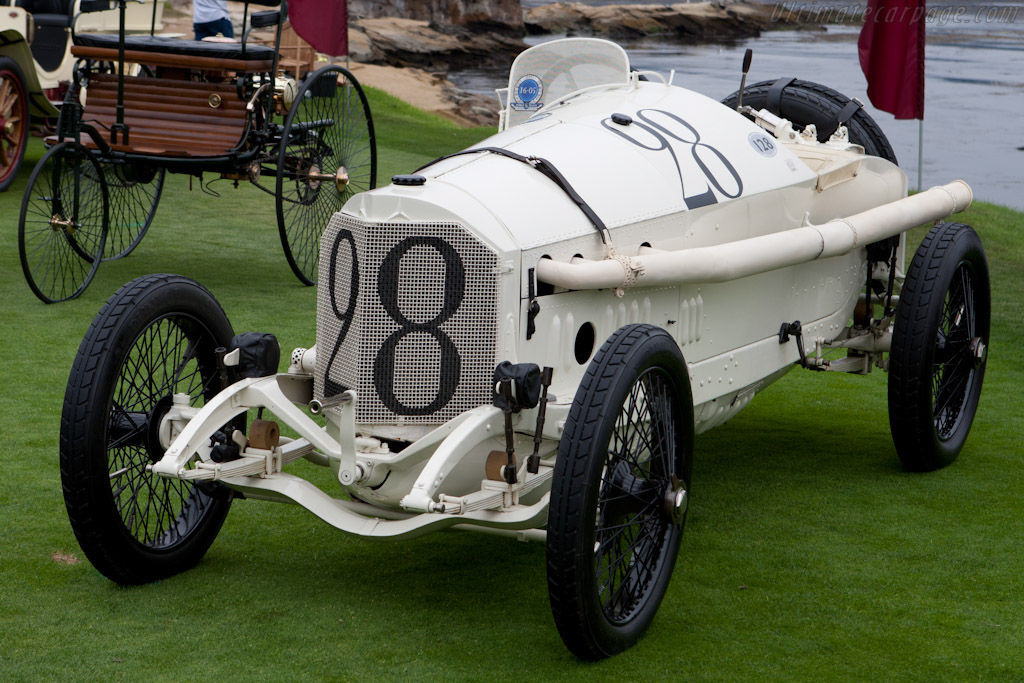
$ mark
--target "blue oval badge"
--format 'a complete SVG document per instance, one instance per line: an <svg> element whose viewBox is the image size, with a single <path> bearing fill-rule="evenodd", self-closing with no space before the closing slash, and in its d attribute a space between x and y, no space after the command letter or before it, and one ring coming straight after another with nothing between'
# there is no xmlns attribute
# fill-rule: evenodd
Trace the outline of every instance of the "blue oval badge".
<svg viewBox="0 0 1024 683"><path fill-rule="evenodd" d="M543 105L542 99L543 95L543 82L537 75L529 74L520 78L516 83L513 89L513 100L511 104L512 109L527 111L541 108Z"/></svg>

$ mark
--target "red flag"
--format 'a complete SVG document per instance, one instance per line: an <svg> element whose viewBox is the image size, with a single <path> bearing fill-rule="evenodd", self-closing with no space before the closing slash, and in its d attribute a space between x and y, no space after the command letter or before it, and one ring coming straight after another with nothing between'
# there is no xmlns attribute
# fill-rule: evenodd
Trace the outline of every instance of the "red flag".
<svg viewBox="0 0 1024 683"><path fill-rule="evenodd" d="M860 63L868 82L867 94L875 108L895 114L896 119L923 119L924 111L925 27L925 0L868 0L863 27L858 42Z"/></svg>
<svg viewBox="0 0 1024 683"><path fill-rule="evenodd" d="M288 0L288 18L297 34L317 51L333 56L346 55L348 49L347 0Z"/></svg>

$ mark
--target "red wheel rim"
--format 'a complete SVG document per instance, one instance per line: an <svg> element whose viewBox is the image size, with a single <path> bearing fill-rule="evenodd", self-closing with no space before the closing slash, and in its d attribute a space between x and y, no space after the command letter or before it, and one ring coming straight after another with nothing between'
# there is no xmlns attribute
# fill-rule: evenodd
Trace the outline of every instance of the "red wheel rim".
<svg viewBox="0 0 1024 683"><path fill-rule="evenodd" d="M0 70L0 183L6 181L16 168L25 142L25 127L27 123L27 104L22 84L15 74L9 70Z"/></svg>

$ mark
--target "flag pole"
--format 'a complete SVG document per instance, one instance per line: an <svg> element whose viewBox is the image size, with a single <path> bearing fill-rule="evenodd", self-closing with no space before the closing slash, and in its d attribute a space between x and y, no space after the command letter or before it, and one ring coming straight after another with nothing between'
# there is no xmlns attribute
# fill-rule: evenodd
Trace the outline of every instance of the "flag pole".
<svg viewBox="0 0 1024 683"><path fill-rule="evenodd" d="M922 180L923 158L923 117L919 121L919 141L918 158L917 181L917 188L919 192L922 190Z"/></svg>
<svg viewBox="0 0 1024 683"><path fill-rule="evenodd" d="M878 110L892 113L896 119L918 119L918 190L923 188L923 126L925 95L926 0L867 0L862 28L857 42L858 58L868 84L867 93L870 101Z"/></svg>

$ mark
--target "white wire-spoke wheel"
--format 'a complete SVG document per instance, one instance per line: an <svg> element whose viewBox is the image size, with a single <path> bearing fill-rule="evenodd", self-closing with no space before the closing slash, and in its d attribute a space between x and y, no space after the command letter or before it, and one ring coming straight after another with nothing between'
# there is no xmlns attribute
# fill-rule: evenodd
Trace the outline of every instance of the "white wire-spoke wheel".
<svg viewBox="0 0 1024 683"><path fill-rule="evenodd" d="M965 443L979 403L988 351L991 310L989 272L981 240L970 226L958 223L941 223L931 229L913 257L901 292L894 325L889 369L888 398L891 431L897 452L904 467L911 471L930 471L946 466L955 460Z"/></svg>
<svg viewBox="0 0 1024 683"><path fill-rule="evenodd" d="M663 598L675 564L688 506L693 446L693 404L686 365L676 343L667 332L651 325L631 325L618 329L596 353L577 392L561 439L552 485L547 536L547 568L550 600L556 626L567 647L580 658L592 660L610 656L633 645L646 632Z"/></svg>
<svg viewBox="0 0 1024 683"><path fill-rule="evenodd" d="M189 569L201 559L217 535L230 506L230 493L220 486L159 477L146 470L147 466L161 459L166 448L167 432L163 424L177 394L187 394L189 405L199 407L222 388L214 350L229 345L233 335L229 321L214 297L198 283L178 275L149 275L129 282L111 297L96 316L78 350L66 389L60 432L60 461L64 498L73 530L86 556L102 574L121 584L145 583Z"/></svg>

